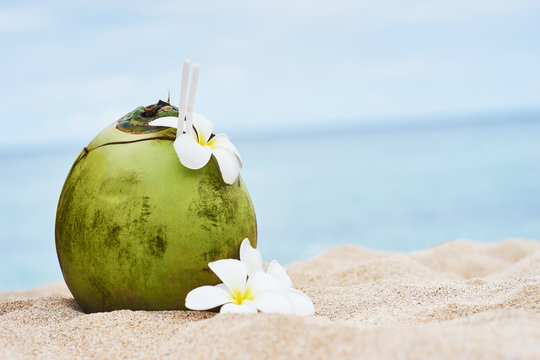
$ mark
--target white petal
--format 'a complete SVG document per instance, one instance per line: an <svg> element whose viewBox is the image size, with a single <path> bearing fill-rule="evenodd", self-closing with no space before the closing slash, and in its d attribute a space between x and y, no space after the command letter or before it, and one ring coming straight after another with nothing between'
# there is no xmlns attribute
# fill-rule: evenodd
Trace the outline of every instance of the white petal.
<svg viewBox="0 0 540 360"><path fill-rule="evenodd" d="M307 295L300 291L296 289L291 288L286 290L286 294L289 299L293 304L295 314L303 316L310 316L314 315L314 308L313 304L311 300Z"/></svg>
<svg viewBox="0 0 540 360"><path fill-rule="evenodd" d="M189 292L186 297L185 304L186 307L193 310L206 310L211 309L226 303L232 301L230 294L226 291L219 287L215 286L204 286L193 289Z"/></svg>
<svg viewBox="0 0 540 360"><path fill-rule="evenodd" d="M238 163L234 154L228 150L223 148L218 148L211 151L215 157L218 163L224 182L228 184L233 184L237 179L239 174L239 170Z"/></svg>
<svg viewBox="0 0 540 360"><path fill-rule="evenodd" d="M230 291L230 290L225 284L221 283L216 285L215 286L220 288L231 294L231 296L233 295Z"/></svg>
<svg viewBox="0 0 540 360"><path fill-rule="evenodd" d="M262 269L262 259L260 251L252 247L248 238L247 238L242 241L240 249L240 260L246 265L248 275L251 275L257 271Z"/></svg>
<svg viewBox="0 0 540 360"><path fill-rule="evenodd" d="M246 286L249 290L251 294L256 297L258 293L269 291L283 291L285 290L279 281L269 275L261 270L251 275L248 280Z"/></svg>
<svg viewBox="0 0 540 360"><path fill-rule="evenodd" d="M257 294L256 298L254 299L253 304L259 311L267 313L281 313L290 314L294 313L294 305L284 292L267 291Z"/></svg>
<svg viewBox="0 0 540 360"><path fill-rule="evenodd" d="M186 167L193 170L199 169L205 166L208 162L212 154L211 148L207 146L202 146L197 143L190 134L182 134L177 137L174 143L174 147L177 154L179 158L181 163Z"/></svg>
<svg viewBox="0 0 540 360"><path fill-rule="evenodd" d="M212 122L202 115L194 112L193 117L193 124L196 130L199 137L199 143L206 144L212 133L213 126Z"/></svg>
<svg viewBox="0 0 540 360"><path fill-rule="evenodd" d="M268 268L268 274L279 281L282 285L288 288L292 287L292 281L288 275L285 270L279 263L277 260L273 260L270 264Z"/></svg>
<svg viewBox="0 0 540 360"><path fill-rule="evenodd" d="M226 286L230 289L231 293L239 292L243 293L246 285L247 273L246 267L241 261L234 259L224 259L213 262L210 262L208 265L213 272L219 277Z"/></svg>
<svg viewBox="0 0 540 360"><path fill-rule="evenodd" d="M165 126L170 127L177 128L178 124L178 117L170 116L166 116L168 117L164 117L158 118L148 123L148 125L153 126Z"/></svg>
<svg viewBox="0 0 540 360"><path fill-rule="evenodd" d="M220 312L221 313L257 313L257 309L252 303L248 301L244 301L244 303L240 305L229 303L221 307Z"/></svg>
<svg viewBox="0 0 540 360"><path fill-rule="evenodd" d="M236 157L238 162L239 168L242 168L242 162L240 154L236 147L235 147L229 139L227 135L223 134L219 134L215 136L208 142L209 147L210 145L213 149L220 148L224 148L228 150L233 153Z"/></svg>

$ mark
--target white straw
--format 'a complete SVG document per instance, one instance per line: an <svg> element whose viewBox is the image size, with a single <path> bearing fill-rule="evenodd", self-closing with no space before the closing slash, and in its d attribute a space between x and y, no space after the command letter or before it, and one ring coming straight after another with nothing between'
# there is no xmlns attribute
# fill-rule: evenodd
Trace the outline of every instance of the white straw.
<svg viewBox="0 0 540 360"><path fill-rule="evenodd" d="M186 113L186 107L187 89L189 77L190 60L185 58L184 62L182 76L180 100L178 111L178 121L177 128L178 136L183 133L184 125L184 120Z"/></svg>
<svg viewBox="0 0 540 360"><path fill-rule="evenodd" d="M186 130L185 128L186 133L192 133L193 117L193 110L198 80L200 65L197 63L195 63L193 69L188 100L187 107L186 126Z"/></svg>

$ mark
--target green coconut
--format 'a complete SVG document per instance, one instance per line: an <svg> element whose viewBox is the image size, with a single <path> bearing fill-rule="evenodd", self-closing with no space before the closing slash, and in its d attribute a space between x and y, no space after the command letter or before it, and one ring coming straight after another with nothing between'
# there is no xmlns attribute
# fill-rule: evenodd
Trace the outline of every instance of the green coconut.
<svg viewBox="0 0 540 360"><path fill-rule="evenodd" d="M178 108L160 100L157 104L137 108L103 130L80 154L73 165L62 190L57 210L55 234L57 254L65 281L75 299L85 312L111 311L119 309L144 310L166 310L185 309L185 297L189 291L199 286L216 284L220 282L208 267L208 263L222 258L238 258L240 244L246 236L255 247L257 232L255 213L247 187L240 176L233 185L225 184L214 157L200 170L190 170L181 164L173 147L176 136L176 128L147 125L154 119L166 116L178 116Z"/></svg>

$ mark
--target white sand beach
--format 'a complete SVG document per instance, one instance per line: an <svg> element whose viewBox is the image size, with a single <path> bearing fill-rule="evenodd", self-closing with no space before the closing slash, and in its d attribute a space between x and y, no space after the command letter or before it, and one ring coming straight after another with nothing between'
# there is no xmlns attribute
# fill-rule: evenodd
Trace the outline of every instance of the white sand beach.
<svg viewBox="0 0 540 360"><path fill-rule="evenodd" d="M495 244L486 244L463 240L449 242L434 248L412 253L381 253L354 246L332 248L316 258L298 262L286 267L296 287L307 293L315 304L316 316L307 318L289 315L262 314L248 315L184 311L149 312L124 310L105 313L85 314L80 310L64 284L55 284L31 291L0 294L0 359L331 359L540 359L540 243L532 240L511 239Z"/></svg>

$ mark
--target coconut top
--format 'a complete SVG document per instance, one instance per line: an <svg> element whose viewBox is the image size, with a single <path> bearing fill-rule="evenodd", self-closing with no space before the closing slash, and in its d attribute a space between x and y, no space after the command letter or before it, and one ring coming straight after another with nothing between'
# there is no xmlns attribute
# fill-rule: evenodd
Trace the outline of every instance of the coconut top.
<svg viewBox="0 0 540 360"><path fill-rule="evenodd" d="M213 124L203 116L192 111L194 103L200 65L194 64L188 99L187 92L189 65L189 61L184 61L181 95L179 108L172 106L169 102L159 101L155 104L137 108L106 128L92 140L88 146L84 149L79 158L83 157L88 152L105 145L133 143L148 140L162 140L171 141L180 162L183 166L193 170L198 170L204 167L212 158L216 160L225 183L232 185L237 181L242 163L240 155L236 148L225 134L212 134Z"/></svg>
<svg viewBox="0 0 540 360"><path fill-rule="evenodd" d="M166 126L152 126L148 124L154 120L163 117L178 117L178 108L160 99L158 103L147 106L140 106L138 107L107 127L94 138L87 147L88 151L107 144L116 143L126 143L139 141L149 139L161 139L175 141L177 129Z"/></svg>

